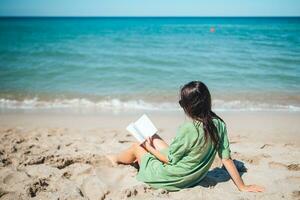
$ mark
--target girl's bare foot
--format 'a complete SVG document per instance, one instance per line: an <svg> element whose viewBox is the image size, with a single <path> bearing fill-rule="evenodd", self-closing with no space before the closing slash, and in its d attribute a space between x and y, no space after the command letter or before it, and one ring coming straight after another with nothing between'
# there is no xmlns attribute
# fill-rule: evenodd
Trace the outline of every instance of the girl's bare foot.
<svg viewBox="0 0 300 200"><path fill-rule="evenodd" d="M106 156L109 161L110 161L113 166L117 166L118 164L118 163L117 159L115 155L108 155Z"/></svg>

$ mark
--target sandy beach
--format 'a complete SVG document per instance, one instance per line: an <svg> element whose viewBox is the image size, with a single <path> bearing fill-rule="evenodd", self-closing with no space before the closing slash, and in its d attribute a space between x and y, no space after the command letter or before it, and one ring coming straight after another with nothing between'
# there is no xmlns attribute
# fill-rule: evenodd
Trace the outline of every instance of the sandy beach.
<svg viewBox="0 0 300 200"><path fill-rule="evenodd" d="M231 146L232 156L246 184L255 183L266 187L266 191L262 193L251 193L239 192L217 158L206 177L199 186L182 190L178 192L168 192L164 190L155 190L135 179L137 169L132 166L112 166L104 155L108 153L115 153L128 147L134 139L125 129L126 125L137 118L143 112L114 114L108 113L81 113L29 111L9 112L0 113L0 199L88 199L92 200L109 199L245 199L300 199L300 145L299 128L300 114L296 112L223 112L219 113L227 123ZM185 119L183 113L177 112L152 112L147 113L159 129L161 136L169 143L174 136L177 128Z"/></svg>

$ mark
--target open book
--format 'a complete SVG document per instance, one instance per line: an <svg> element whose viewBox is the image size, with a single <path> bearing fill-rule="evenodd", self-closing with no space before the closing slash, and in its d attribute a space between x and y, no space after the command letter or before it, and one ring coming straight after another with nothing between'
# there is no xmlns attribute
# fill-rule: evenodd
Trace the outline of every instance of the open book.
<svg viewBox="0 0 300 200"><path fill-rule="evenodd" d="M126 129L128 131L137 139L139 143L143 143L147 138L152 136L158 131L157 129L152 122L148 117L146 114L143 114L138 120L134 122L129 124Z"/></svg>

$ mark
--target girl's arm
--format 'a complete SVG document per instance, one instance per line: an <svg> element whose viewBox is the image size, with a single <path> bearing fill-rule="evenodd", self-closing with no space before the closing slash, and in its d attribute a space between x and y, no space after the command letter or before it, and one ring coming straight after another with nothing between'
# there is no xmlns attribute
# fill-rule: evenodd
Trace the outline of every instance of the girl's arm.
<svg viewBox="0 0 300 200"><path fill-rule="evenodd" d="M237 187L240 191L255 192L263 192L265 189L263 187L255 185L245 185L233 161L231 160L233 159L222 159L222 162L226 169L230 175L233 181Z"/></svg>
<svg viewBox="0 0 300 200"><path fill-rule="evenodd" d="M149 138L145 141L146 142L142 144L144 148L158 159L162 162L168 164L169 160L168 162L168 158L159 151L153 147L151 138Z"/></svg>

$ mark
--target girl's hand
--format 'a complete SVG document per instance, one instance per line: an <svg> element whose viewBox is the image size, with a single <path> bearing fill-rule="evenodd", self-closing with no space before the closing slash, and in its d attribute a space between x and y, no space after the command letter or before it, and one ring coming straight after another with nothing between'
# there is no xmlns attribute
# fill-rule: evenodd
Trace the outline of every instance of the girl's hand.
<svg viewBox="0 0 300 200"><path fill-rule="evenodd" d="M153 155L159 160L164 163L168 164L169 162L168 157L166 156L156 149L155 148L153 144L153 140L150 136L149 138L147 138L145 142L142 145L147 151Z"/></svg>
<svg viewBox="0 0 300 200"><path fill-rule="evenodd" d="M265 188L257 185L245 185L239 188L240 191L253 192L261 192L265 191Z"/></svg>
<svg viewBox="0 0 300 200"><path fill-rule="evenodd" d="M148 137L144 143L142 144L146 150L151 151L149 149L153 148L153 141L151 137Z"/></svg>
<svg viewBox="0 0 300 200"><path fill-rule="evenodd" d="M153 141L152 137L148 137L146 140L146 141L149 145L153 147Z"/></svg>
<svg viewBox="0 0 300 200"><path fill-rule="evenodd" d="M240 191L253 192L262 192L266 189L265 188L260 186L254 185L245 185L232 159L222 159L222 162L226 169L228 173L229 173L235 184Z"/></svg>

